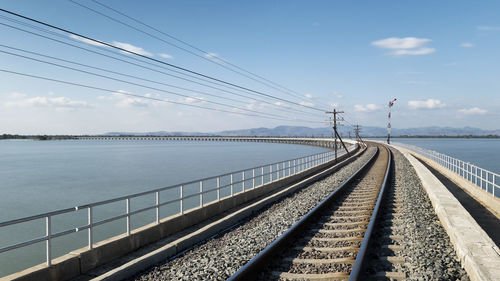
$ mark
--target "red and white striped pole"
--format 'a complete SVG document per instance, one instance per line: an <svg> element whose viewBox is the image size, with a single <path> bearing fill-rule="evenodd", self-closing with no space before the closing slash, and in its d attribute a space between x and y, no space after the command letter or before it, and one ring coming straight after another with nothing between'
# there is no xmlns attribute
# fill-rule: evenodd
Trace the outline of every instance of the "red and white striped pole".
<svg viewBox="0 0 500 281"><path fill-rule="evenodd" d="M390 123L391 115L391 109L394 104L394 102L398 99L394 98L393 100L389 102L388 106L389 108L388 118L387 133L388 131L387 143L390 144L390 140L391 126L391 121Z"/></svg>

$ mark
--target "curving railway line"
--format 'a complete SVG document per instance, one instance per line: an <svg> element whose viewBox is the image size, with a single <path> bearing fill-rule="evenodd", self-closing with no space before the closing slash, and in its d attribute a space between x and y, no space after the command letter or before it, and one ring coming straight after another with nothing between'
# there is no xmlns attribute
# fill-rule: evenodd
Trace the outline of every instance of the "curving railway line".
<svg viewBox="0 0 500 281"><path fill-rule="evenodd" d="M364 257L370 244L370 237L378 218L378 212L381 207L385 188L388 182L392 161L392 154L388 148L376 143L377 151L368 161L337 189L282 235L267 247L228 280L271 280L358 280L364 271ZM404 272L377 272L376 277L401 279L406 277ZM397 251L400 246L389 239L384 247L392 251ZM387 261L396 261L397 257L386 256ZM395 241L399 238L391 236Z"/></svg>
<svg viewBox="0 0 500 281"><path fill-rule="evenodd" d="M179 255L145 270L129 279L142 281L159 280L405 280L469 280L454 252L445 231L439 222L413 168L399 151L387 149L386 145L368 142L368 148L349 164L329 176L302 189L258 212L229 231L222 233Z"/></svg>

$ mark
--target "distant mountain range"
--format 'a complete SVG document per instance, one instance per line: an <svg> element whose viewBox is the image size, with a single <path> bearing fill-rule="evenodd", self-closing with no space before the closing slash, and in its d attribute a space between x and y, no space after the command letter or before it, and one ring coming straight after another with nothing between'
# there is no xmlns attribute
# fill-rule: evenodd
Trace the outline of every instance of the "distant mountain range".
<svg viewBox="0 0 500 281"><path fill-rule="evenodd" d="M332 136L333 131L331 127L312 128L301 126L280 126L273 128L259 128L236 130L232 130L209 133L191 132L170 132L164 131L139 133L131 132L111 132L104 134L113 136L122 135L129 135L142 136L146 135L165 136L210 136L214 135L221 136L271 136L294 137L300 137L304 136L311 137L325 137ZM426 127L402 129L392 128L391 135L395 137L400 136L430 136L434 137L445 136L453 137L460 136L500 136L500 130L486 130L470 127L457 128L432 126L434 127ZM367 127L361 127L361 137L368 137L387 136L387 129L379 127ZM355 135L351 127L339 127L339 133L343 136Z"/></svg>

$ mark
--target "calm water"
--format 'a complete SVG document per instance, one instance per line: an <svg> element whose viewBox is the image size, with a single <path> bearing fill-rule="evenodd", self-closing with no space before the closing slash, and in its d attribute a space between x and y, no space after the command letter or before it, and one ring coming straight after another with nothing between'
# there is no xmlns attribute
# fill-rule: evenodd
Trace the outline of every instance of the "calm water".
<svg viewBox="0 0 500 281"><path fill-rule="evenodd" d="M0 221L8 220L131 194L234 171L319 153L327 150L319 147L285 144L230 142L136 141L31 141L5 140L0 142ZM26 267L43 262L45 248L43 242L5 254L0 254L0 277ZM15 243L44 236L44 220L38 220L29 225L10 227L0 230L0 248ZM87 232L83 231L53 240L54 256L66 253L68 248L75 249L85 246ZM74 214L53 219L53 232L62 231L62 226L71 228L86 225L86 210ZM94 236L99 240L125 232L124 220L111 223L104 229L95 228ZM109 210L95 210L94 214L97 220L124 213L122 202ZM154 211L140 215L132 219L133 226L146 225L154 216ZM166 206L165 213L178 211L178 206ZM139 208L143 202L132 202L132 210ZM170 200L179 193L172 194L164 193ZM153 202L154 197L143 199Z"/></svg>
<svg viewBox="0 0 500 281"><path fill-rule="evenodd" d="M395 143L399 142L417 146L424 148L433 150L447 155L473 164L490 171L500 174L500 139L465 139L424 138L395 138L391 140Z"/></svg>

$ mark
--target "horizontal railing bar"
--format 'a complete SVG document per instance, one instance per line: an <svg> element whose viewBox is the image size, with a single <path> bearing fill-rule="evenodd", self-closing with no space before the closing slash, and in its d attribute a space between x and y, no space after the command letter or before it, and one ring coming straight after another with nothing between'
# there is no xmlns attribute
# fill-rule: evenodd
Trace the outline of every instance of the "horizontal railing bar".
<svg viewBox="0 0 500 281"><path fill-rule="evenodd" d="M73 228L68 230L67 230L53 234L51 234L51 239L66 235L78 232L79 231L81 230L78 228Z"/></svg>
<svg viewBox="0 0 500 281"><path fill-rule="evenodd" d="M79 210L75 206L71 208L63 209L40 214L27 217L13 220L7 221L0 223L0 227L2 227L20 223L39 219L46 218L45 217L57 215L71 212Z"/></svg>
<svg viewBox="0 0 500 281"><path fill-rule="evenodd" d="M0 248L0 253L1 253L19 248L31 245L37 243L42 242L47 240L48 238L47 236L43 236L35 239L23 242L13 245L2 248Z"/></svg>
<svg viewBox="0 0 500 281"><path fill-rule="evenodd" d="M84 226L84 230L85 229L89 227L94 227L110 222L121 219L127 217L127 214L123 214L118 216L117 216L106 219L96 222L95 222L90 225Z"/></svg>

